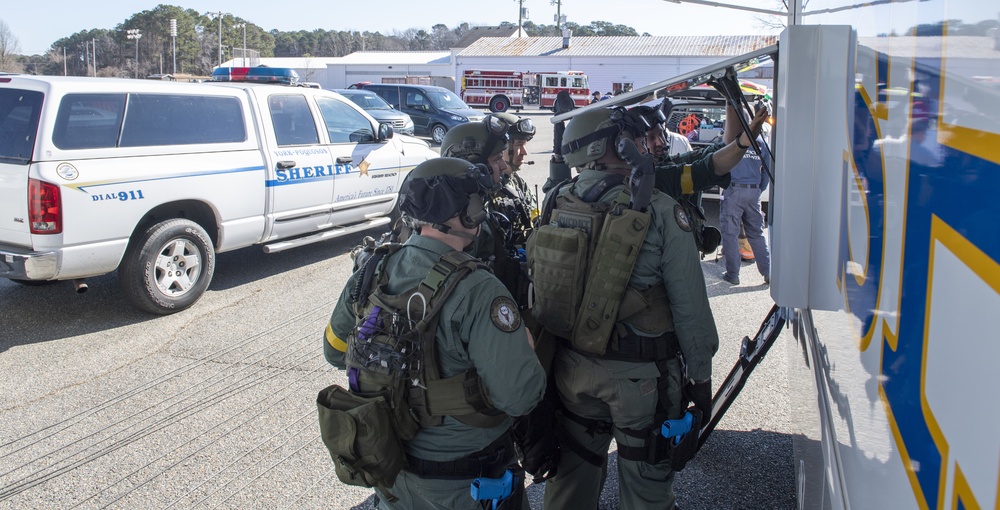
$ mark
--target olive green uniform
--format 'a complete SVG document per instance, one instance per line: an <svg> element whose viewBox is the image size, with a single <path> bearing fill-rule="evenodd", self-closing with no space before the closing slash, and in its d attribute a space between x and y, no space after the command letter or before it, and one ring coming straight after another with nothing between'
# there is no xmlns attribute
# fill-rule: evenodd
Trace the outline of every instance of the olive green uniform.
<svg viewBox="0 0 1000 510"><path fill-rule="evenodd" d="M593 454L605 460L612 435L619 445L642 447L645 441L622 433L622 429L641 429L652 425L658 401L657 378L669 377L666 385L669 399L668 418L674 419L682 417L682 380L679 360L675 356L666 363L667 374L662 374L653 361L625 361L604 359L579 353L564 346L556 355L553 375L565 410L581 418L612 423L611 430L591 430L574 420L560 419L561 432ZM711 377L711 360L718 347L718 336L710 307L697 251L675 200L662 193L654 192L649 209L651 222L630 278L629 286L643 291L663 284L672 321L665 331L647 332L639 336L663 337L663 333L674 331L686 363L689 377L698 381ZM597 509L603 479L602 467L586 461L571 448L563 448L557 475L546 483L545 507L555 509ZM674 475L666 461L655 464L624 459L619 455L618 468L622 509L653 508L672 509L674 505L672 483ZM585 168L573 186L564 186L559 192L581 196L609 173ZM622 188L621 184L603 195L602 202L611 203ZM625 324L631 333L640 334L626 319Z"/></svg>
<svg viewBox="0 0 1000 510"><path fill-rule="evenodd" d="M545 374L528 342L522 321L515 306L499 307L512 302L510 295L495 277L486 270L477 270L464 278L444 303L439 318L436 341L440 374L443 379L475 368L487 389L492 406L510 416L519 416L529 413L541 398L545 388ZM441 426L421 428L413 439L404 444L408 456L428 461L446 462L462 458L486 448L508 432L512 420L508 417L498 427L476 428L446 415ZM431 509L482 508L470 495L470 485L475 476L465 479L442 479L422 478L404 469L398 476L392 491L400 500L390 505L382 494L379 509ZM417 286L440 257L452 249L439 241L418 235L411 235L401 249L387 259L384 271L388 271L388 293L399 293ZM338 339L346 339L355 326L356 318L352 311L350 296L360 272L356 272L348 281L332 314L324 345L325 356L332 365L343 367L343 353L333 348ZM516 463L515 451L507 447L498 472L481 474L490 477L500 476L505 468Z"/></svg>
<svg viewBox="0 0 1000 510"><path fill-rule="evenodd" d="M721 149L725 145L718 144L706 148L693 150L689 152L680 154L662 161L658 161L655 167L656 171L655 187L676 200L684 194L695 193L705 191L715 186L728 187L730 183L730 177L728 173L722 176L716 175L711 158L717 150ZM685 190L683 185L685 165L690 165L691 190Z"/></svg>

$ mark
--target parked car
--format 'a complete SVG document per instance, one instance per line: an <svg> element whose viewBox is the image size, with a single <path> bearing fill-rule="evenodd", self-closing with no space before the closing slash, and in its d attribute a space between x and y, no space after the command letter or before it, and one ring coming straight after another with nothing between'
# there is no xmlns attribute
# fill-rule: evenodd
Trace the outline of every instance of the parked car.
<svg viewBox="0 0 1000 510"><path fill-rule="evenodd" d="M336 91L363 109L380 123L387 123L391 125L396 133L414 136L414 123L410 116L395 109L373 91L358 89L340 89Z"/></svg>
<svg viewBox="0 0 1000 510"><path fill-rule="evenodd" d="M458 125L471 121L480 121L486 116L483 112L472 109L455 93L445 88L427 85L391 84L366 84L363 89L375 92L396 109L407 114L412 118L416 135L431 137L434 144L440 144L448 130Z"/></svg>

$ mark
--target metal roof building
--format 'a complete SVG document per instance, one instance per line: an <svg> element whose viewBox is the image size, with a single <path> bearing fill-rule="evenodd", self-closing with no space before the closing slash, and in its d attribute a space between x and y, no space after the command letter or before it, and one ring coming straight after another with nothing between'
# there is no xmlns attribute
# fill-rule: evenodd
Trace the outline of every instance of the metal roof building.
<svg viewBox="0 0 1000 510"><path fill-rule="evenodd" d="M588 74L591 90L606 91L624 88L637 88L663 79L692 71L730 57L742 54L777 43L777 35L758 36L627 36L605 37L600 36L570 37L481 38L468 47L455 52L454 60L456 71L455 75L460 77L465 69L507 69L533 72L575 70ZM744 77L770 87L771 81L770 69L762 69L758 75Z"/></svg>
<svg viewBox="0 0 1000 510"><path fill-rule="evenodd" d="M434 83L448 82L449 88L456 89L464 70L471 69L518 70L525 72L580 70L588 75L591 90L606 91L626 87L637 88L650 83L698 69L716 62L777 43L775 35L749 36L593 36L564 38L560 37L479 37L467 46L445 51L388 52L376 51L358 52L336 58L261 58L259 63L274 67L294 67L303 81L319 82L324 88L344 88L353 83L368 81L378 83L384 80L401 80L407 77L435 77ZM759 75L743 77L771 87L770 67L758 71ZM241 65L237 59L224 65Z"/></svg>

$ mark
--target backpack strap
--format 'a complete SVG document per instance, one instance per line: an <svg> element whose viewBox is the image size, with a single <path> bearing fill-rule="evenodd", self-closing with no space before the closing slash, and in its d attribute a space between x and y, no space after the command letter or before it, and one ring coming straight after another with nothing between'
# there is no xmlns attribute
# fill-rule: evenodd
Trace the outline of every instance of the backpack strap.
<svg viewBox="0 0 1000 510"><path fill-rule="evenodd" d="M439 425L443 416L452 416L466 424L478 427L493 427L502 423L506 415L495 410L489 402L487 390L474 368L451 377L442 379L439 371L436 340L436 331L440 311L450 295L464 278L478 269L488 269L487 265L469 254L458 251L451 251L441 256L418 286L417 292L425 297L430 296L423 305L415 328L421 332L423 356L423 370L424 380L410 385L408 396L411 406L425 410L421 415L421 424L425 426ZM416 312L408 307L410 313Z"/></svg>

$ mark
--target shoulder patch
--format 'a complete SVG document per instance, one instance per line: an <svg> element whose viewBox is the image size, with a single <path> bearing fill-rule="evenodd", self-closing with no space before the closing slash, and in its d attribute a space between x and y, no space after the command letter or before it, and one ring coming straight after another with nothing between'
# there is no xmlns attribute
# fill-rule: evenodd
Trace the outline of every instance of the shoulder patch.
<svg viewBox="0 0 1000 510"><path fill-rule="evenodd" d="M692 225L691 220L689 216L685 210L679 203L674 206L674 213L675 219L678 225L683 231L688 232L692 232Z"/></svg>
<svg viewBox="0 0 1000 510"><path fill-rule="evenodd" d="M495 298L491 305L491 319L494 325L499 329L505 332L512 332L519 328L521 324L521 318L516 304L511 298L504 296Z"/></svg>

